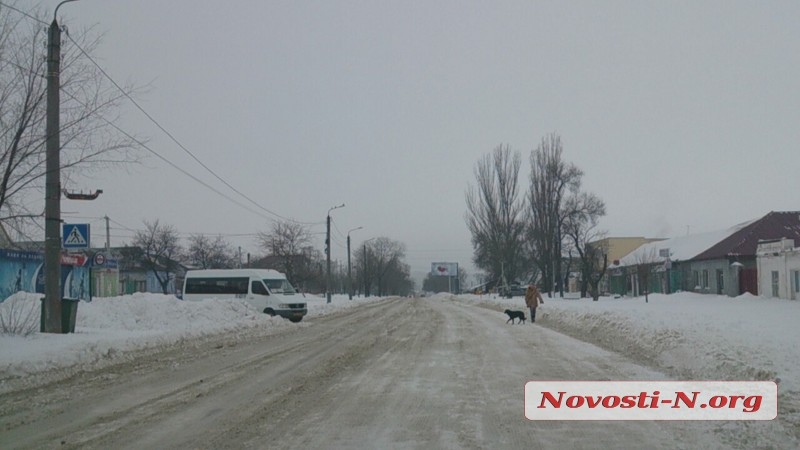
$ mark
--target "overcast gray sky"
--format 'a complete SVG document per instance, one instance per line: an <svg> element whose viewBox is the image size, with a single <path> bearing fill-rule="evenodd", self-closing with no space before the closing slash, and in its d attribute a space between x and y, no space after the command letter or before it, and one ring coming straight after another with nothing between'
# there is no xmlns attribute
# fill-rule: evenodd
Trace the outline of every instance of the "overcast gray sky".
<svg viewBox="0 0 800 450"><path fill-rule="evenodd" d="M800 2L792 1L302 1L116 1L84 0L62 6L59 18L72 30L94 25L106 34L96 59L115 80L151 86L137 101L190 151L232 185L278 215L313 224L321 249L327 209L345 202L347 207L334 211L333 258L346 260L345 233L354 227L353 245L374 236L387 236L408 245L408 260L417 276L435 261L453 261L470 268L471 246L464 219L465 194L478 159L501 143L523 153L523 187L527 190L528 156L546 134L554 132L562 136L565 158L585 170L584 188L605 199L608 214L602 223L612 236L668 237L723 228L778 210L800 210L800 60ZM101 174L84 188L102 188L105 194L93 202L63 202L62 209L78 217L111 217L115 244L130 241L131 229L142 228L142 220L159 219L185 233L223 234L246 252L259 253L251 234L269 229L269 220L223 198L151 156L142 167ZM149 147L239 201L247 203L209 174L132 106L119 124L127 131L149 139ZM102 221L93 219L93 239L103 238ZM44 3L52 11L57 1Z"/></svg>

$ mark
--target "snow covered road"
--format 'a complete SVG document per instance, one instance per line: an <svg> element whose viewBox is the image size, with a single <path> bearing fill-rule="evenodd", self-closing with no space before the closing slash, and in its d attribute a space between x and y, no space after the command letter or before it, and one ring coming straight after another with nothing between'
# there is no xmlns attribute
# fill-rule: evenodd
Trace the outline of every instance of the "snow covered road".
<svg viewBox="0 0 800 450"><path fill-rule="evenodd" d="M634 421L630 422L530 422L523 415L523 387L529 380L663 380L669 378L615 354L536 325L507 325L503 314L490 314L479 306L441 298L389 300L310 319L302 326L265 332L254 328L249 339L220 336L146 352L135 359L51 384L4 394L0 408L0 447L9 448L385 448L739 448L719 433L713 422Z"/></svg>

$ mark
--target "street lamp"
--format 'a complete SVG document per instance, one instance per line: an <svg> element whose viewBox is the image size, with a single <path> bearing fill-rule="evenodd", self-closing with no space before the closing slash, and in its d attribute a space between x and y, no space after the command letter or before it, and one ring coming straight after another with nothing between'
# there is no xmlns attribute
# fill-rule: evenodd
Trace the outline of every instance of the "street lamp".
<svg viewBox="0 0 800 450"><path fill-rule="evenodd" d="M330 233L331 218L330 215L331 211L339 208L343 208L345 205L344 203L337 206L331 207L328 211L327 216L326 243L327 267L326 282L326 293L327 303L331 303L331 293L330 289L331 279L331 256Z"/></svg>
<svg viewBox="0 0 800 450"><path fill-rule="evenodd" d="M363 227L358 227L348 231L347 236L347 244L348 266L348 292L349 300L352 300L353 292L352 285L351 266L350 237L350 233L357 230L363 229Z"/></svg>

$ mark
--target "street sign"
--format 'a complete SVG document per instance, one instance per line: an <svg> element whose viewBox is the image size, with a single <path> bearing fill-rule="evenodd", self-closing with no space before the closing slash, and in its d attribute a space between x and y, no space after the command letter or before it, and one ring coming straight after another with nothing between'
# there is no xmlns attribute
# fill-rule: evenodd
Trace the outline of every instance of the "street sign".
<svg viewBox="0 0 800 450"><path fill-rule="evenodd" d="M66 249L86 249L90 248L89 242L90 238L90 228L89 224L62 224L62 247Z"/></svg>
<svg viewBox="0 0 800 450"><path fill-rule="evenodd" d="M104 254L102 253L97 253L94 255L93 264L96 266L103 266L106 262L106 258Z"/></svg>

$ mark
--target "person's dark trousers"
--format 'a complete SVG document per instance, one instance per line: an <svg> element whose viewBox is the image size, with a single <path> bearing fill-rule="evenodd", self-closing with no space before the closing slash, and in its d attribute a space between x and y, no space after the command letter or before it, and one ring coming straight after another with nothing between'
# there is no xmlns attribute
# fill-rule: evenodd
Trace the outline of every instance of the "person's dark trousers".
<svg viewBox="0 0 800 450"><path fill-rule="evenodd" d="M535 322L536 308L530 308L530 311L531 323Z"/></svg>

